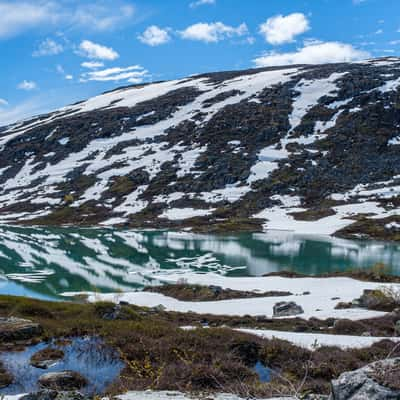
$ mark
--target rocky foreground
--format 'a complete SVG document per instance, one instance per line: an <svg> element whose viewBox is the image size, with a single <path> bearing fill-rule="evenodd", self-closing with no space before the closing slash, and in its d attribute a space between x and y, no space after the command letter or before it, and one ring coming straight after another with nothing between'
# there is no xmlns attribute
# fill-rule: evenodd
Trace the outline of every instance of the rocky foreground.
<svg viewBox="0 0 400 400"><path fill-rule="evenodd" d="M129 227L183 227L204 231L283 229L304 233L334 234L349 237L369 237L400 240L400 166L400 60L395 57L354 63L284 67L206 74L179 80L122 88L41 116L0 129L0 221L30 224L121 225Z"/></svg>
<svg viewBox="0 0 400 400"><path fill-rule="evenodd" d="M301 297L313 299L315 286L301 296L293 290L299 282L307 286L307 277L271 277L286 282L292 292L233 289L215 285L209 286L184 282L146 288L143 294L168 296L175 300L212 305L207 313L170 310L160 304L156 306L131 304L124 300L102 301L101 295L94 302L47 302L25 298L0 296L0 379L0 395L6 395L7 400L19 398L26 400L82 400L104 396L108 398L162 400L210 399L223 400L284 398L288 399L379 400L400 398L400 298L397 291L399 284L394 277L381 276L359 272L357 279L371 277L377 282L353 281L360 284L361 296L345 303L346 294L341 298L335 298L338 314L328 319L318 315L318 304L314 304L314 315L310 315ZM216 303L265 300L266 304L274 298L273 315L255 315L240 313L224 315L214 311ZM336 278L319 278L319 284L327 291Z"/></svg>

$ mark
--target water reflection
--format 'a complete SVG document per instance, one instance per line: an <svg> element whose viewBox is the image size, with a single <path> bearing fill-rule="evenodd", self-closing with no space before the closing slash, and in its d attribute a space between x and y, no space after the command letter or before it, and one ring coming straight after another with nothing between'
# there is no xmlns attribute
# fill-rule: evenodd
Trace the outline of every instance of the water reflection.
<svg viewBox="0 0 400 400"><path fill-rule="evenodd" d="M392 273L400 275L400 246L393 243L366 241L352 241L320 236L302 236L276 231L263 234L217 235L197 235L185 232L151 231L134 231L106 229L48 228L26 228L1 226L0 231L0 294L24 294L44 298L57 297L60 292L71 291L123 291L139 288L149 283L151 278L147 277L148 272L183 269L205 273L210 271L231 276L258 276L270 272L289 269L304 273L316 274L358 267L369 267L378 262L383 262L390 268Z"/></svg>
<svg viewBox="0 0 400 400"><path fill-rule="evenodd" d="M0 359L6 367L13 377L13 383L9 386L0 390L1 395L12 395L34 391L38 389L38 379L42 374L50 372L59 372L69 370L77 372L87 379L88 385L82 389L83 393L92 394L101 394L119 375L124 365L120 360L117 353L112 349L106 346L99 338L81 337L70 339L70 343L63 344L51 343L42 343L28 347L22 351L1 352ZM62 350L64 353L64 357L46 370L36 368L30 364L31 357L37 352L49 347Z"/></svg>

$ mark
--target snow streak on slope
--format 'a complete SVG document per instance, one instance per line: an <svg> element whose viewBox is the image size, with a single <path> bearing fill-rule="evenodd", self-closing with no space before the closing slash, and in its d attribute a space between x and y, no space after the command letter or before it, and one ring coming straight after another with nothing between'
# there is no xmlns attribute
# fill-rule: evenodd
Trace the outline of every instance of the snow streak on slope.
<svg viewBox="0 0 400 400"><path fill-rule="evenodd" d="M139 226L176 226L181 220L211 222L257 218L266 219L266 228L314 231L317 225L328 224L322 233L333 233L354 223L351 217L361 214L374 214L375 219L390 218L385 223L396 222L398 186L395 176L400 175L399 144L400 118L397 112L400 75L397 60L386 59L350 64L278 68L211 74L184 79L119 89L61 109L53 113L9 126L0 135L0 221L19 222L98 224L135 224ZM302 213L322 205L326 208L322 214L332 214L320 221L307 218L299 221L289 216L293 212ZM358 198L352 190L360 184L366 186ZM393 180L392 188L383 195L385 183ZM325 206L327 199L342 203ZM360 197L369 202L360 207Z"/></svg>

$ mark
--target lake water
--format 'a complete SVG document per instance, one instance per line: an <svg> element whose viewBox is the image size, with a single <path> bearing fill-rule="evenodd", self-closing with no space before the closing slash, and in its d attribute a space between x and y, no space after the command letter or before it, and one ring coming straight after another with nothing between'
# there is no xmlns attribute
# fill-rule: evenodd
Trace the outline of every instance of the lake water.
<svg viewBox="0 0 400 400"><path fill-rule="evenodd" d="M395 243L366 241L352 241L320 236L299 236L285 232L273 231L264 234L250 233L235 235L198 235L186 232L156 231L138 231L111 229L49 228L33 228L0 226L0 294L13 294L48 299L57 299L62 292L77 291L95 291L108 292L138 289L152 281L151 275L155 272L195 271L201 273L212 272L234 276L259 276L271 272L289 270L310 274L339 271L357 267L370 267L378 262L386 263L391 273L400 275L400 245Z"/></svg>

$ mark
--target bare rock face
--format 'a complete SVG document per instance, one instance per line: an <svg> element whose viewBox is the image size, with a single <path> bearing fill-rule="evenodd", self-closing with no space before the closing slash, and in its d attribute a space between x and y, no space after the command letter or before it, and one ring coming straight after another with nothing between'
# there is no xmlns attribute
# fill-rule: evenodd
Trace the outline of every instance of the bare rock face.
<svg viewBox="0 0 400 400"><path fill-rule="evenodd" d="M62 391L69 391L78 390L82 388L87 385L87 380L83 376L76 372L72 371L64 371L58 372L47 373L43 375L39 378L38 383L41 388Z"/></svg>
<svg viewBox="0 0 400 400"><path fill-rule="evenodd" d="M304 312L303 308L294 302L279 302L274 305L273 310L273 316L276 317L282 317L303 314Z"/></svg>
<svg viewBox="0 0 400 400"><path fill-rule="evenodd" d="M394 358L380 361L370 364L358 370L343 373L338 379L332 381L332 399L335 400L396 400L400 399L400 358Z"/></svg>
<svg viewBox="0 0 400 400"><path fill-rule="evenodd" d="M28 320L12 317L8 318L0 318L0 342L7 342L19 340L25 340L33 338L38 336L42 334L43 330L41 326L37 323Z"/></svg>

